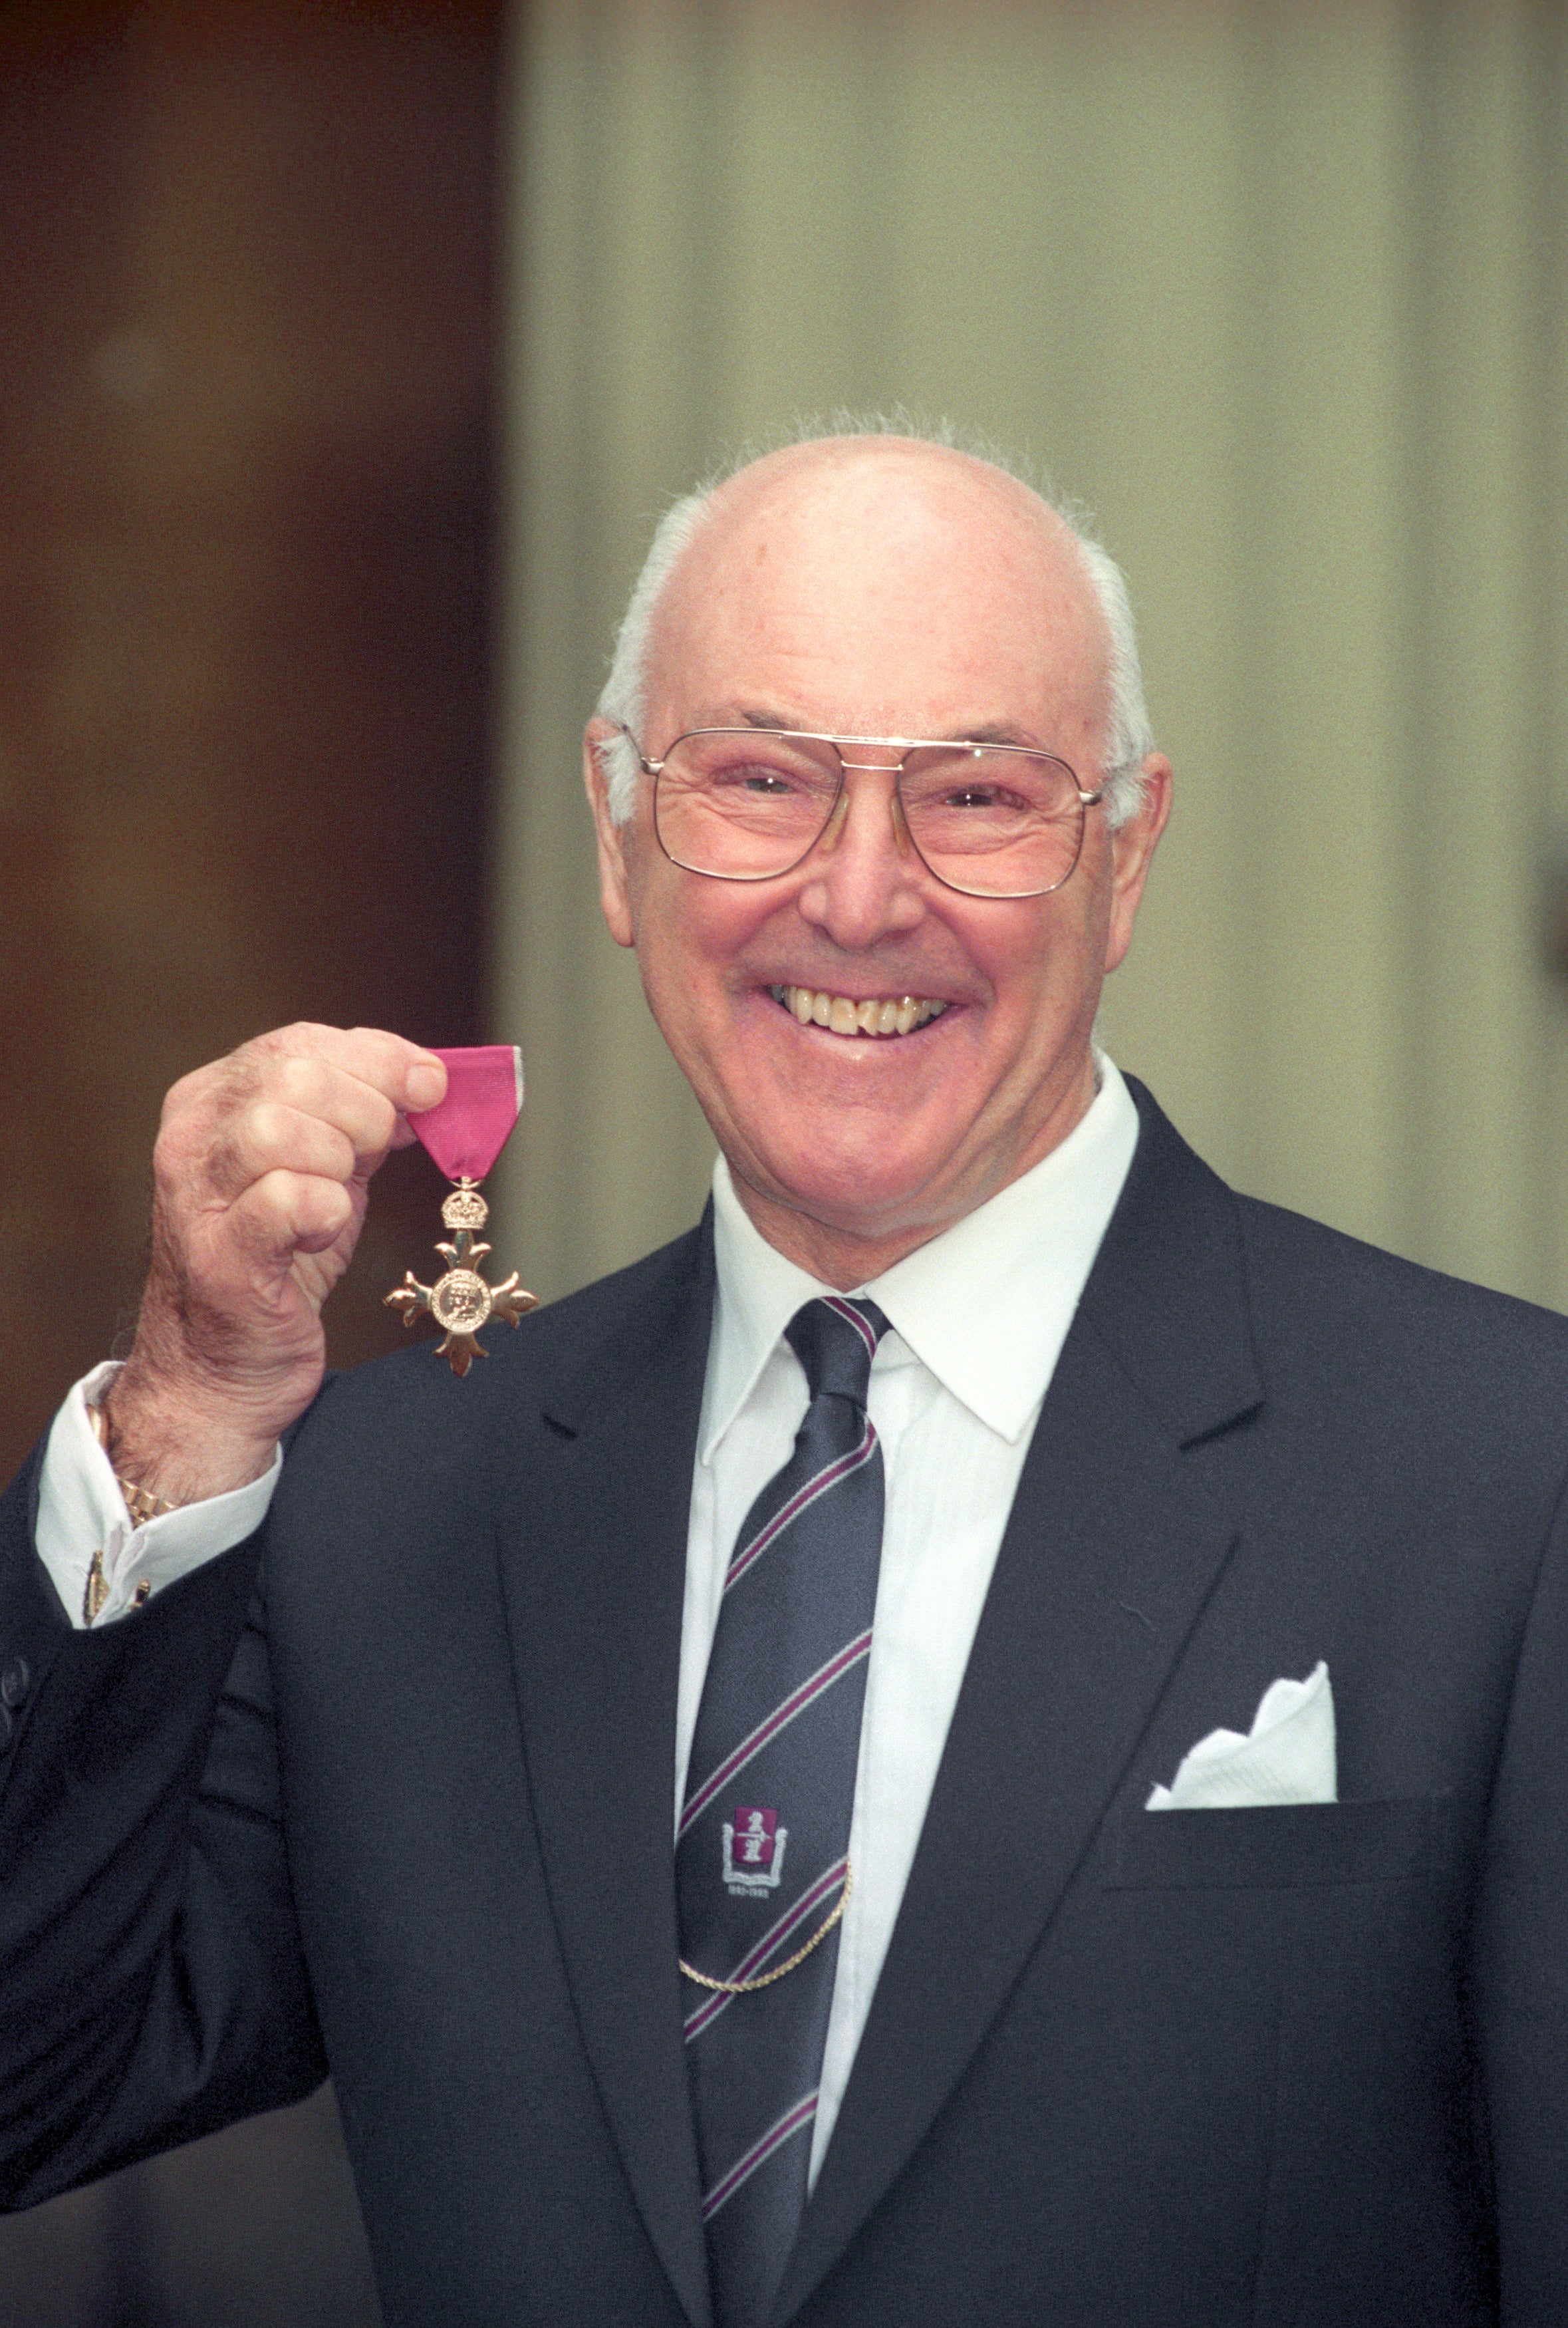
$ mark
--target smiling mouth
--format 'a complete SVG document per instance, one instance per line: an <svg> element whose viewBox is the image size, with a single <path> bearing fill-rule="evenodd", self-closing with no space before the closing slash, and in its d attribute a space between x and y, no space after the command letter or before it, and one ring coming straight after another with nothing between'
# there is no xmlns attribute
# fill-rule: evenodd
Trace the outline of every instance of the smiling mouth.
<svg viewBox="0 0 1568 2328"><path fill-rule="evenodd" d="M944 1013L949 1006L945 1000L909 996L855 1000L796 985L773 985L767 989L775 1000L792 1013L802 1025L813 1024L837 1035L848 1037L886 1037L907 1035Z"/></svg>

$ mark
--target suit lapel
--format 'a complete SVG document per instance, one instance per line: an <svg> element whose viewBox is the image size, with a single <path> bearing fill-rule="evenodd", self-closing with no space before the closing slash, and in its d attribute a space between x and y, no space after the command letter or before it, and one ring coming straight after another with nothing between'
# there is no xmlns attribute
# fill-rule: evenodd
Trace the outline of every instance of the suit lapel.
<svg viewBox="0 0 1568 2328"><path fill-rule="evenodd" d="M532 1800L548 1885L584 2042L630 2182L657 2252L695 2328L710 2319L696 2152L682 2050L672 1847L675 1718L691 1473L707 1358L712 1301L711 1231L705 1228L644 1267L652 1281L640 1301L603 1306L603 1327L545 1405L542 1442L503 1499L503 1575Z"/></svg>
<svg viewBox="0 0 1568 2328"><path fill-rule="evenodd" d="M1238 1536L1239 1493L1224 1428L1259 1403L1233 1199L1135 1086L1142 1120L1139 1154L1053 1379L1015 1499L897 1922L831 2145L774 2316L784 2321L819 2283L914 2150L978 2048L1078 1868Z"/></svg>

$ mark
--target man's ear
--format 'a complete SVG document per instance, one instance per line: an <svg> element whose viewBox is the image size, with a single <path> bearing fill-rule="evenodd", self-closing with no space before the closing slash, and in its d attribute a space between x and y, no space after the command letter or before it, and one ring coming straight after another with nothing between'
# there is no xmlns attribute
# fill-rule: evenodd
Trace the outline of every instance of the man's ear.
<svg viewBox="0 0 1568 2328"><path fill-rule="evenodd" d="M1112 894L1105 966L1107 973L1119 966L1130 944L1135 917L1156 846L1169 816L1173 772L1168 757L1155 753L1145 760L1141 770L1143 795L1140 809L1111 835L1113 859Z"/></svg>
<svg viewBox="0 0 1568 2328"><path fill-rule="evenodd" d="M612 722L596 716L588 722L585 732L583 759L585 785L595 821L602 908L610 934L619 945L629 947L634 943L634 926L624 842L631 823L617 827L610 813L606 763L610 745L622 732Z"/></svg>

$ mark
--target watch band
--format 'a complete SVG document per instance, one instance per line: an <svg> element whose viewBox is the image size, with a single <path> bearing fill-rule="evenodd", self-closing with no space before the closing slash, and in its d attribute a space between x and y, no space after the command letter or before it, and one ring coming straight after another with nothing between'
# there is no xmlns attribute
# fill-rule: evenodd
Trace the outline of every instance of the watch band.
<svg viewBox="0 0 1568 2328"><path fill-rule="evenodd" d="M167 1515L179 1507L174 1502L156 1495L116 1471L114 1476L134 1525L139 1526L155 1518ZM107 1454L110 1451L106 1412L100 1403L89 1406L89 1414L97 1441Z"/></svg>
<svg viewBox="0 0 1568 2328"><path fill-rule="evenodd" d="M116 1472L113 1476L135 1526L139 1526L155 1518L167 1515L180 1507ZM89 1570L83 1598L83 1619L90 1627L106 1603L110 1589L103 1569L103 1552L101 1546L94 1552ZM100 1404L89 1404L88 1413L96 1440L107 1454L110 1451L107 1417ZM132 1598L132 1607L140 1608L151 1594L151 1582L145 1577L137 1582Z"/></svg>

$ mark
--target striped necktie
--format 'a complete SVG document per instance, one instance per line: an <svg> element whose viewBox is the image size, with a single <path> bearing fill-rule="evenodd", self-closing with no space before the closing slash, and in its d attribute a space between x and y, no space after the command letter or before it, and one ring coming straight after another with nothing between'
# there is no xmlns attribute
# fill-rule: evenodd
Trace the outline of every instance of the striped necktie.
<svg viewBox="0 0 1568 2328"><path fill-rule="evenodd" d="M811 2142L838 1951L837 1920L850 1884L848 1848L882 1535L884 1493L881 1451L865 1407L871 1359L887 1322L873 1302L831 1296L807 1302L785 1332L805 1372L811 1398L790 1458L753 1503L731 1556L696 1726L677 1844L677 1879L688 2065L703 2179L703 2208L718 2328L756 2328L775 2295L804 2205Z"/></svg>

